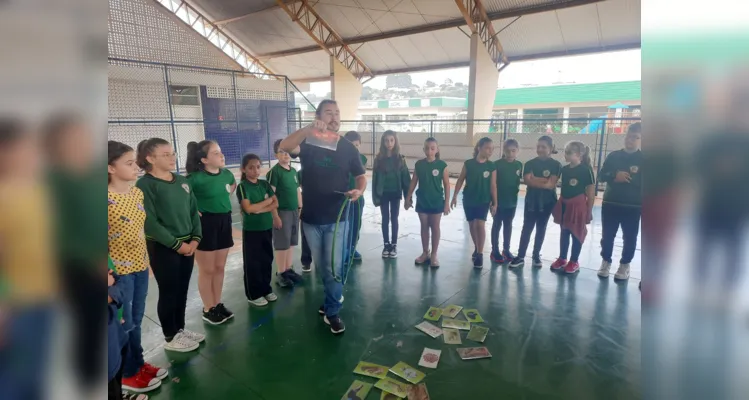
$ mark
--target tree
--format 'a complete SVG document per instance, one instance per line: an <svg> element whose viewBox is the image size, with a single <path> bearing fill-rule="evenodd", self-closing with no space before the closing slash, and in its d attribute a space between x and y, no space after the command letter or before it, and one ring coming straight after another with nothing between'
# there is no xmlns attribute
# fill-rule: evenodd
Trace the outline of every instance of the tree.
<svg viewBox="0 0 749 400"><path fill-rule="evenodd" d="M426 87L433 88L431 87L436 87L436 83L432 81L428 80L427 79L425 86L426 84Z"/></svg>
<svg viewBox="0 0 749 400"><path fill-rule="evenodd" d="M412 84L412 80L410 74L394 74L386 77L386 88L410 88Z"/></svg>
<svg viewBox="0 0 749 400"><path fill-rule="evenodd" d="M444 82L444 85L447 86L451 86L453 85L453 81L449 78L446 78Z"/></svg>
<svg viewBox="0 0 749 400"><path fill-rule="evenodd" d="M362 88L362 93L360 97L360 100L372 100L374 97L373 88L369 87L366 86Z"/></svg>
<svg viewBox="0 0 749 400"><path fill-rule="evenodd" d="M454 86L458 88L461 88L465 85L461 82L456 82Z"/></svg>

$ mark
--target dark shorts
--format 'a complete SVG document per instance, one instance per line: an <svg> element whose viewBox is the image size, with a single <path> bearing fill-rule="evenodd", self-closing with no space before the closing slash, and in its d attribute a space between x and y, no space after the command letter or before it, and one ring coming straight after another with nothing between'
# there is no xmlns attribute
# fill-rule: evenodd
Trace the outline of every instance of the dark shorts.
<svg viewBox="0 0 749 400"><path fill-rule="evenodd" d="M298 210L277 210L282 223L281 229L273 229L273 238L274 250L286 250L293 246L298 246L299 228L299 214Z"/></svg>
<svg viewBox="0 0 749 400"><path fill-rule="evenodd" d="M421 214L425 214L432 215L441 214L444 212L444 208L428 208L424 207L418 203L418 200L415 209L417 213Z"/></svg>
<svg viewBox="0 0 749 400"><path fill-rule="evenodd" d="M201 251L212 251L230 248L234 246L232 231L232 224L231 213L220 214L216 214L204 212L201 217L202 235L202 239L198 245L197 249Z"/></svg>
<svg viewBox="0 0 749 400"><path fill-rule="evenodd" d="M486 221L488 214L490 206L489 204L480 205L472 206L468 206L464 203L463 205L464 211L467 221L480 220Z"/></svg>

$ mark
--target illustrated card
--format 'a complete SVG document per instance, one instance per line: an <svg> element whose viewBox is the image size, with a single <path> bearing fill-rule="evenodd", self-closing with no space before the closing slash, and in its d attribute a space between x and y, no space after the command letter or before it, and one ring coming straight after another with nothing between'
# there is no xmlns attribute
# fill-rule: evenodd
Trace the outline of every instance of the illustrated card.
<svg viewBox="0 0 749 400"><path fill-rule="evenodd" d="M437 350L428 348L425 348L422 353L420 360L418 364L419 366L436 369L441 355L441 350ZM418 383L417 381L413 383Z"/></svg>
<svg viewBox="0 0 749 400"><path fill-rule="evenodd" d="M469 332L466 339L481 343L484 342L489 331L489 329L485 327L474 325Z"/></svg>
<svg viewBox="0 0 749 400"><path fill-rule="evenodd" d="M365 399L371 390L373 386L372 384L363 382L358 380L355 380L345 393L341 400L361 400Z"/></svg>
<svg viewBox="0 0 749 400"><path fill-rule="evenodd" d="M434 321L438 321L440 318L442 314L442 309L435 307L430 307L428 311L426 313L423 318L427 320Z"/></svg>
<svg viewBox="0 0 749 400"><path fill-rule="evenodd" d="M398 400L401 399L397 396L387 392L383 391L381 393L380 400Z"/></svg>
<svg viewBox="0 0 749 400"><path fill-rule="evenodd" d="M491 358L492 356L486 347L473 347L469 348L458 348L457 351L462 360L468 360L486 358Z"/></svg>
<svg viewBox="0 0 749 400"><path fill-rule="evenodd" d="M399 362L394 366L389 371L411 383L416 384L423 380L426 375L422 372L407 364L403 362Z"/></svg>
<svg viewBox="0 0 749 400"><path fill-rule="evenodd" d="M453 328L443 328L443 335L444 343L449 344L462 344L462 342L460 334L458 330Z"/></svg>
<svg viewBox="0 0 749 400"><path fill-rule="evenodd" d="M408 400L430 400L430 399L425 383L419 383L421 384L411 386L408 395Z"/></svg>
<svg viewBox="0 0 749 400"><path fill-rule="evenodd" d="M404 398L408 395L409 385L400 382L388 377L380 380L375 384L375 387L382 390L382 391L390 393L400 398Z"/></svg>
<svg viewBox="0 0 749 400"><path fill-rule="evenodd" d="M381 379L386 377L388 372L388 367L371 363L360 361L354 370L354 373L357 374L371 377Z"/></svg>
<svg viewBox="0 0 749 400"><path fill-rule="evenodd" d="M422 322L415 326L415 327L433 338L435 338L441 335L442 334L442 330L438 327L426 321L422 321Z"/></svg>
<svg viewBox="0 0 749 400"><path fill-rule="evenodd" d="M462 309L463 307L456 305L448 305L448 306L444 308L442 314L450 318L455 318Z"/></svg>
<svg viewBox="0 0 749 400"><path fill-rule="evenodd" d="M315 129L312 135L309 135L306 139L306 143L310 145L323 148L334 151L337 149L338 140L339 140L341 136L334 132L328 130L324 131L319 130Z"/></svg>
<svg viewBox="0 0 749 400"><path fill-rule="evenodd" d="M469 330L470 328L470 324L468 321L454 320L456 319L443 318L442 323L442 327L445 328L452 328L462 330Z"/></svg>
<svg viewBox="0 0 749 400"><path fill-rule="evenodd" d="M474 309L465 309L464 308L463 313L468 321L472 323L480 323L484 322L483 318L479 314L478 310Z"/></svg>

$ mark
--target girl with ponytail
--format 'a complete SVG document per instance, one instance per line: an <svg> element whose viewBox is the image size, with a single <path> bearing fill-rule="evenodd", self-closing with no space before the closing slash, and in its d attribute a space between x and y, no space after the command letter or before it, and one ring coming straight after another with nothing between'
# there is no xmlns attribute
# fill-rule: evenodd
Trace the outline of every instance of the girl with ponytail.
<svg viewBox="0 0 749 400"><path fill-rule="evenodd" d="M570 274L575 273L579 270L578 258L587 233L586 225L592 221L592 209L595 199L595 181L590 158L590 148L581 142L574 141L567 144L565 148L565 159L569 164L563 167L561 177L562 182L561 195L553 210L554 222L560 225L561 229L560 246L560 254L557 260L551 266L552 270L559 270L564 268L565 272ZM572 250L569 260L566 259L570 245L570 238L572 242Z"/></svg>
<svg viewBox="0 0 749 400"><path fill-rule="evenodd" d="M493 152L493 143L490 138L485 137L480 139L474 147L473 158L465 161L456 185L451 204L452 209L457 205L457 197L464 182L467 186L463 192L463 206L466 218L469 224L472 239L475 247L472 256L473 266L480 269L483 265L483 251L485 240L485 222L490 209L493 217L497 211L496 165L489 160Z"/></svg>

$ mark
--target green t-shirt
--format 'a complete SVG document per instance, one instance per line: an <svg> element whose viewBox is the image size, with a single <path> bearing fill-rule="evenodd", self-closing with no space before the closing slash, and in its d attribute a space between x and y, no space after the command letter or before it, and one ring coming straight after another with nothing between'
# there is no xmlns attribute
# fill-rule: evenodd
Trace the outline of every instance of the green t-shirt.
<svg viewBox="0 0 749 400"><path fill-rule="evenodd" d="M232 191L232 187L236 182L234 175L227 169L221 169L218 173L214 174L203 170L192 173L187 177L197 201L199 211L209 213L222 214L231 213L231 208L230 195Z"/></svg>
<svg viewBox="0 0 749 400"><path fill-rule="evenodd" d="M463 204L471 206L485 205L491 203L492 199L491 194L491 175L496 169L495 163L488 160L481 164L475 158L465 161L464 166L466 170L465 185L463 192Z"/></svg>
<svg viewBox="0 0 749 400"><path fill-rule="evenodd" d="M279 164L275 164L266 175L266 179L271 186L275 187L275 192L278 199L279 210L297 210L299 206L298 199L299 178L296 170L292 167L287 170Z"/></svg>
<svg viewBox="0 0 749 400"><path fill-rule="evenodd" d="M595 183L594 174L590 165L580 164L578 166L574 167L567 165L562 168L561 181L562 181L561 192L562 198L569 199L585 193L586 187Z"/></svg>
<svg viewBox="0 0 749 400"><path fill-rule="evenodd" d="M238 186L237 191L237 196L241 206L242 200L249 200L250 204L255 204L260 203L274 195L271 185L266 180L258 180L255 184L247 180L242 180ZM266 212L258 214L249 214L243 211L243 230L252 231L260 231L271 230L273 226L273 217L271 212Z"/></svg>
<svg viewBox="0 0 749 400"><path fill-rule="evenodd" d="M437 159L431 162L424 159L416 161L414 172L418 179L418 188L416 192L417 198L417 207L425 209L444 209L444 193L443 180L444 172L447 167L446 161Z"/></svg>
<svg viewBox="0 0 749 400"><path fill-rule="evenodd" d="M350 190L356 188L356 180L354 176L350 174L349 175L349 188ZM366 169L367 159L363 154L360 154L360 158L362 163L362 165Z"/></svg>
<svg viewBox="0 0 749 400"><path fill-rule="evenodd" d="M516 208L523 166L521 162L517 160L510 162L502 158L495 162L497 173L497 186L498 208L508 209Z"/></svg>
<svg viewBox="0 0 749 400"><path fill-rule="evenodd" d="M547 207L553 207L557 200L557 196L556 189L541 189L528 186L526 191L525 202L526 209L537 211L546 210ZM560 162L551 158L542 159L537 157L525 162L523 175L530 174L536 177L547 178L554 176L560 176L562 167Z"/></svg>

